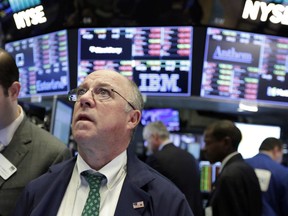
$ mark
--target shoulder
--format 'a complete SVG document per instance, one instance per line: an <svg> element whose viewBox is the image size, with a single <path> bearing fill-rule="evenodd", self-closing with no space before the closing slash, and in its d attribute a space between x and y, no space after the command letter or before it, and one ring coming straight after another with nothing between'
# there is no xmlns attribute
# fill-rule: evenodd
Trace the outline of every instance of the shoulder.
<svg viewBox="0 0 288 216"><path fill-rule="evenodd" d="M180 155L180 158L184 157L188 158L187 157L193 158L193 156L188 152L176 146L172 143L170 143L165 146L164 146L162 150L155 153L155 155L169 155L171 157L179 157Z"/></svg>
<svg viewBox="0 0 288 216"><path fill-rule="evenodd" d="M136 183L136 187L138 187L143 193L147 195L151 198L151 202L155 204L155 211L159 212L166 211L161 210L162 206L171 206L170 210L177 212L180 207L184 211L188 211L189 206L184 194L167 178L146 164L145 163L140 171L137 176L132 177L134 182L141 182L140 184Z"/></svg>
<svg viewBox="0 0 288 216"><path fill-rule="evenodd" d="M64 150L66 147L67 149L66 145L57 138L54 136L49 132L42 128L41 128L38 126L29 121L29 119L25 119L22 121L25 121L22 128L19 129L21 129L26 133L29 128L28 134L29 133L30 133L31 141L34 142L34 141L41 144L46 144L50 147L56 147ZM29 138L29 135L28 136Z"/></svg>
<svg viewBox="0 0 288 216"><path fill-rule="evenodd" d="M174 163L179 165L176 166L180 166L184 169L189 172L187 169L191 168L191 166L195 167L197 166L198 168L198 162L196 158L192 154L185 150L180 148L180 147L175 146L172 144L173 147L172 147L170 152L168 153L167 153L166 157L164 156L162 157L167 159L162 161L166 162L162 165L167 166L173 166L173 162Z"/></svg>
<svg viewBox="0 0 288 216"><path fill-rule="evenodd" d="M245 176L250 175L256 175L253 168L247 163L243 160L244 161L240 160L241 161L236 161L230 164L226 167L223 170L223 175L226 176L245 178Z"/></svg>
<svg viewBox="0 0 288 216"><path fill-rule="evenodd" d="M150 166L143 162L138 159L133 159L133 162L130 158L130 160L128 160L128 166L127 173L128 177L133 184L135 184L139 187L145 187L148 191L153 190L157 191L157 193L165 193L168 191L173 192L175 195L180 196L183 198L183 195L177 187L167 178L154 169Z"/></svg>
<svg viewBox="0 0 288 216"><path fill-rule="evenodd" d="M76 160L75 156L74 158L69 159L57 164L52 165L47 172L43 174L35 179L29 182L28 186L27 184L27 189L33 191L41 190L51 185L51 182L56 182L61 181L62 183L64 182L66 178L68 180L72 174L73 170ZM41 187L45 186L44 187L44 188Z"/></svg>
<svg viewBox="0 0 288 216"><path fill-rule="evenodd" d="M28 148L33 150L29 152L36 152L44 160L45 159L54 163L64 160L72 156L70 151L68 147L62 142L57 138L47 131L43 129L31 122L28 118L24 118L23 122L20 125L16 131L14 137L15 137L14 142L18 143L19 142L23 143Z"/></svg>

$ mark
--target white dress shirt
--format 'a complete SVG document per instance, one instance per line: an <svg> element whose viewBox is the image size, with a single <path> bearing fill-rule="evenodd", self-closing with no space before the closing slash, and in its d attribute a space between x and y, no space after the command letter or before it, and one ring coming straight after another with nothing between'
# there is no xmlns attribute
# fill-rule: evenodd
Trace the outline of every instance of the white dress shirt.
<svg viewBox="0 0 288 216"><path fill-rule="evenodd" d="M18 110L20 113L20 115L9 125L7 127L0 130L0 143L4 144L5 148L10 143L13 137L15 132L23 120L24 118L24 112L21 106L18 105Z"/></svg>
<svg viewBox="0 0 288 216"><path fill-rule="evenodd" d="M126 168L127 162L127 152L125 151L118 156L98 171L91 169L88 164L84 161L80 155L78 154L75 166L69 183L60 206L57 216L80 216L84 207L89 191L89 187L88 183L81 173L87 170L90 170L94 172L98 172L104 175L106 179L102 181L100 192L101 201L100 202L100 211L99 215L108 216L113 216L115 212L118 201L124 180L126 176L127 172Z"/></svg>

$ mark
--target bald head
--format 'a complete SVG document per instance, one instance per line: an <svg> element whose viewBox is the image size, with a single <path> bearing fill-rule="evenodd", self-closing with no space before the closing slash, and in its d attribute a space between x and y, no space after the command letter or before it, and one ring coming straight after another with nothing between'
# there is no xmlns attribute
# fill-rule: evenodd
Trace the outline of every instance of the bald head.
<svg viewBox="0 0 288 216"><path fill-rule="evenodd" d="M85 80L88 79L94 79L98 77L102 77L100 78L106 77L109 83L111 80L116 83L121 87L121 93L123 92L125 93L124 97L135 106L135 108L141 111L142 111L143 107L144 107L144 103L142 95L134 81L130 80L129 79L118 72L113 70L107 69L103 69L92 72L88 75Z"/></svg>

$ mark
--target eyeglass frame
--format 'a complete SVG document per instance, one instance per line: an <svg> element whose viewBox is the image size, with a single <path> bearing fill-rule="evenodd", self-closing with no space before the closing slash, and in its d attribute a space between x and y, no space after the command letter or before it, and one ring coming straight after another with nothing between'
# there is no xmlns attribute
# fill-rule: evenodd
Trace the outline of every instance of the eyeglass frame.
<svg viewBox="0 0 288 216"><path fill-rule="evenodd" d="M75 102L79 100L81 96L82 96L88 92L90 90L88 89L79 87L77 88L71 89L68 93L68 100L71 101ZM135 106L130 102L123 96L117 91L112 88L113 89L104 89L106 90L110 90L112 92L116 93L118 95L127 102L130 107L134 110L136 110ZM80 89L85 90L85 92L81 95L78 96L76 91ZM91 90L92 97L94 100L94 96L95 94L93 90ZM76 99L74 98L75 96L76 94ZM101 89L103 89L102 87Z"/></svg>

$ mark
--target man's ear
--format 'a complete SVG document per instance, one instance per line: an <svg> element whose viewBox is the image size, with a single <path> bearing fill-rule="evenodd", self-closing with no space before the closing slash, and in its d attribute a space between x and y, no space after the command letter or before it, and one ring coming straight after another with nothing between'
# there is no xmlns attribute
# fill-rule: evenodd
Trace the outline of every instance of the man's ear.
<svg viewBox="0 0 288 216"><path fill-rule="evenodd" d="M276 159L280 151L283 151L281 150L276 146L271 150L273 151L271 151L274 159Z"/></svg>
<svg viewBox="0 0 288 216"><path fill-rule="evenodd" d="M15 82L14 81L10 87L9 86L8 92L9 96L13 99L17 99L19 95L21 87L20 83L16 81Z"/></svg>
<svg viewBox="0 0 288 216"><path fill-rule="evenodd" d="M138 110L134 110L130 112L129 117L128 124L130 128L135 128L137 126L141 119L141 112Z"/></svg>
<svg viewBox="0 0 288 216"><path fill-rule="evenodd" d="M226 149L228 149L233 148L232 143L232 141L230 137L226 136L224 139L224 145Z"/></svg>

